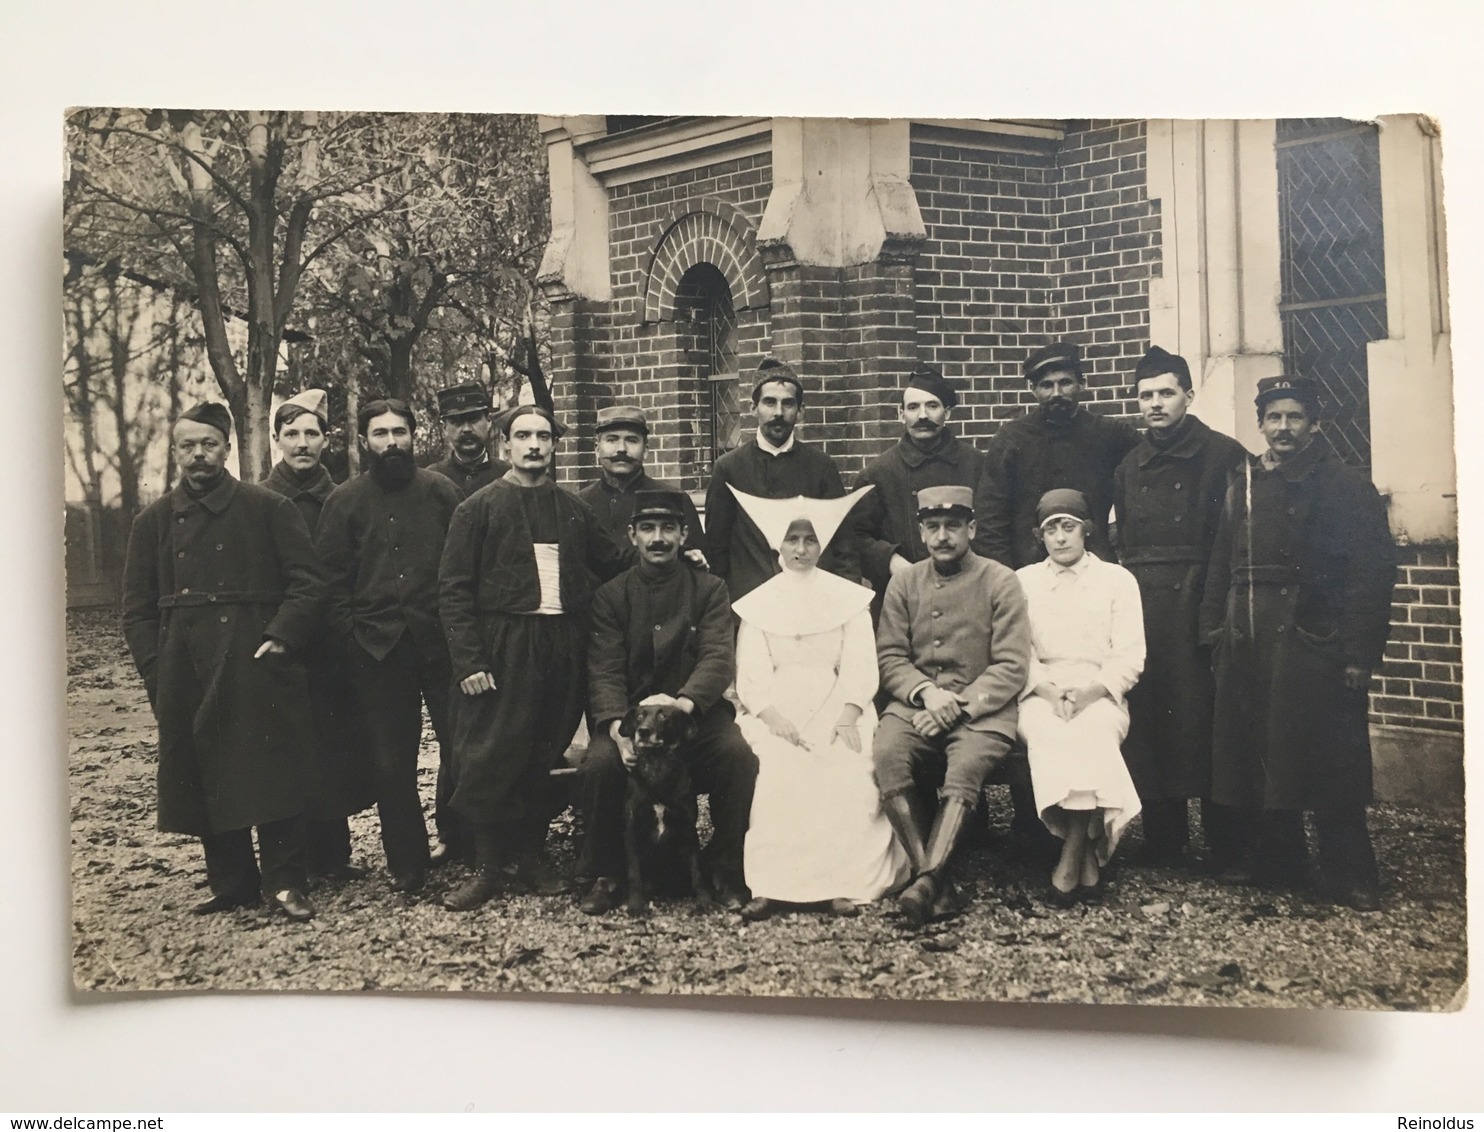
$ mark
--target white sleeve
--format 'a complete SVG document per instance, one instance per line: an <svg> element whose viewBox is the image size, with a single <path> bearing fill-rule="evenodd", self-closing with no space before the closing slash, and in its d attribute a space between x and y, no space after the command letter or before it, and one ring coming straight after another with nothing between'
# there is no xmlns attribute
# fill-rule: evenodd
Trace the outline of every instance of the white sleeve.
<svg viewBox="0 0 1484 1132"><path fill-rule="evenodd" d="M1121 702L1137 681L1144 667L1146 648L1141 598L1137 580L1125 569L1118 567L1110 586L1112 601L1110 628L1110 650L1100 669L1098 678L1117 702Z"/></svg>
<svg viewBox="0 0 1484 1132"><path fill-rule="evenodd" d="M870 611L866 609L861 611L845 624L837 683L843 702L855 705L863 710L870 706L879 685L879 671Z"/></svg>
<svg viewBox="0 0 1484 1132"><path fill-rule="evenodd" d="M772 680L774 668L773 661L765 632L744 620L740 622L736 647L736 685L738 698L746 711L756 716L771 704L766 699Z"/></svg>

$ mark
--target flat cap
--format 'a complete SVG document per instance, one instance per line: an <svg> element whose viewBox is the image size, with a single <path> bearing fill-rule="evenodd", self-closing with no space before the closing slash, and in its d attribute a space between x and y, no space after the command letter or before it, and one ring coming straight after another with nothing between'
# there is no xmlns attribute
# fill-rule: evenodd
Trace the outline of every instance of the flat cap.
<svg viewBox="0 0 1484 1132"><path fill-rule="evenodd" d="M765 358L759 363L757 371L758 377L752 391L752 399L755 405L759 397L762 386L771 382L783 382L792 384L796 389L798 403L802 408L804 397L802 383L795 370L787 363L770 356Z"/></svg>
<svg viewBox="0 0 1484 1132"><path fill-rule="evenodd" d="M973 491L970 487L961 485L941 485L922 489L917 494L917 518L920 520L929 516L951 513L961 514L969 518L974 517L974 500Z"/></svg>
<svg viewBox="0 0 1484 1132"><path fill-rule="evenodd" d="M938 370L925 365L920 365L904 382L904 394L906 389L916 389L935 397L947 408L951 409L958 404L958 394Z"/></svg>
<svg viewBox="0 0 1484 1132"><path fill-rule="evenodd" d="M1045 492L1037 503L1037 525L1042 526L1051 519L1067 517L1086 522L1091 522L1091 509L1083 493L1074 489L1060 488Z"/></svg>
<svg viewBox="0 0 1484 1132"><path fill-rule="evenodd" d="M207 401L195 405L181 413L177 419L204 424L217 429L229 442L232 436L233 426L231 412L225 404L213 401Z"/></svg>
<svg viewBox="0 0 1484 1132"><path fill-rule="evenodd" d="M489 390L478 382L466 382L438 390L437 396L440 419L491 411L493 406Z"/></svg>
<svg viewBox="0 0 1484 1132"><path fill-rule="evenodd" d="M1317 413L1321 405L1318 384L1311 379L1297 376L1282 375L1259 380L1254 403L1260 409L1270 401L1282 398L1296 399Z"/></svg>
<svg viewBox="0 0 1484 1132"><path fill-rule="evenodd" d="M1171 353L1154 344L1137 364L1134 375L1134 382L1170 374L1175 376L1183 388L1190 389L1192 384L1189 366L1183 357Z"/></svg>
<svg viewBox="0 0 1484 1132"><path fill-rule="evenodd" d="M643 490L635 493L636 507L630 519L630 525L636 524L641 518L652 517L668 517L684 522L686 518L684 503L686 499L681 492L673 490Z"/></svg>
<svg viewBox="0 0 1484 1132"><path fill-rule="evenodd" d="M1023 365L1023 372L1026 379L1033 382L1039 380L1044 372L1066 370L1076 374L1080 381L1083 375L1081 354L1079 348L1073 343L1062 342L1050 344L1038 350L1029 356Z"/></svg>
<svg viewBox="0 0 1484 1132"><path fill-rule="evenodd" d="M628 428L641 432L647 436L649 432L646 414L639 406L623 404L610 406L599 410L596 415L595 434L614 428Z"/></svg>

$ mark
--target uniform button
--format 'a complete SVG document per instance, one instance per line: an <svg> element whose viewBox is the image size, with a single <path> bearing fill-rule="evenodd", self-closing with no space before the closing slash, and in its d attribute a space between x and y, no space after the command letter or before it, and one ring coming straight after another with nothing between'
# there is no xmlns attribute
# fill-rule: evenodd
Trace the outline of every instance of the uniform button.
<svg viewBox="0 0 1484 1132"><path fill-rule="evenodd" d="M182 595L189 595L190 591L189 587L183 587L181 591L180 591Z"/></svg>
<svg viewBox="0 0 1484 1132"><path fill-rule="evenodd" d="M228 616L224 614L220 616L219 621L222 623L228 623Z"/></svg>
<svg viewBox="0 0 1484 1132"><path fill-rule="evenodd" d="M1174 484L1174 490L1182 490L1182 485L1179 481Z"/></svg>
<svg viewBox="0 0 1484 1132"><path fill-rule="evenodd" d="M657 624L653 627L655 632L660 632L662 629L662 625Z"/></svg>
<svg viewBox="0 0 1484 1132"><path fill-rule="evenodd" d="M1174 518L1174 522L1178 523L1182 521L1183 516L1177 515Z"/></svg>
<svg viewBox="0 0 1484 1132"><path fill-rule="evenodd" d="M1285 630L1285 626L1280 625L1276 628L1278 633L1283 633Z"/></svg>
<svg viewBox="0 0 1484 1132"><path fill-rule="evenodd" d="M186 557L186 552L182 550L183 551L178 551L177 556L178 558L182 559Z"/></svg>
<svg viewBox="0 0 1484 1132"><path fill-rule="evenodd" d="M934 646L941 646L942 642L941 639L934 639Z"/></svg>
<svg viewBox="0 0 1484 1132"><path fill-rule="evenodd" d="M403 574L399 573L398 577L400 578L398 579L405 579L405 574Z"/></svg>
<svg viewBox="0 0 1484 1132"><path fill-rule="evenodd" d="M215 545L215 550L220 551L224 549L224 544L219 543Z"/></svg>
<svg viewBox="0 0 1484 1132"><path fill-rule="evenodd" d="M1295 508L1290 507L1286 510L1288 514L1291 515L1295 514Z"/></svg>
<svg viewBox="0 0 1484 1132"><path fill-rule="evenodd" d="M1280 587L1280 595L1285 595L1288 593L1288 589L1285 585L1285 587Z"/></svg>
<svg viewBox="0 0 1484 1132"><path fill-rule="evenodd" d="M186 521L186 517L183 515L178 516L176 521L179 523L183 523Z"/></svg>
<svg viewBox="0 0 1484 1132"><path fill-rule="evenodd" d="M1147 485L1140 487L1141 493L1147 493L1149 489Z"/></svg>
<svg viewBox="0 0 1484 1132"><path fill-rule="evenodd" d="M214 603L217 599L217 595L213 594L208 594L208 602L212 602Z"/></svg>
<svg viewBox="0 0 1484 1132"><path fill-rule="evenodd" d="M936 618L941 616L941 611L934 609L932 612L932 617Z"/></svg>
<svg viewBox="0 0 1484 1132"><path fill-rule="evenodd" d="M1178 592L1182 587L1182 583L1176 581L1173 585L1173 589Z"/></svg>

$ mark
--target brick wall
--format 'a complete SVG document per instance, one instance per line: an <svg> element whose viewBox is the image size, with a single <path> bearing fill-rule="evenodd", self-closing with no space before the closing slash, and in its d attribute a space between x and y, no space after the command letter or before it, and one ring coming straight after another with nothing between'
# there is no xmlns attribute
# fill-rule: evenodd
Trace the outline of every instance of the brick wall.
<svg viewBox="0 0 1484 1132"><path fill-rule="evenodd" d="M1378 723L1462 732L1462 656L1460 630L1460 584L1456 546L1400 547L1400 566L1393 598L1392 628L1381 670L1373 680L1370 702L1372 720Z"/></svg>

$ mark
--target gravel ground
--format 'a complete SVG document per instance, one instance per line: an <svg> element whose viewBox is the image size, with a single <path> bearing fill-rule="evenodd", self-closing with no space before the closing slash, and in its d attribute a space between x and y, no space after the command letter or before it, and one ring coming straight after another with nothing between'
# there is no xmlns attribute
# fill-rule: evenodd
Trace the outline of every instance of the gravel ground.
<svg viewBox="0 0 1484 1132"><path fill-rule="evenodd" d="M460 868L443 869L415 899L393 894L377 867L363 880L311 893L320 915L306 925L287 924L256 909L196 918L187 909L206 895L198 841L154 830L155 731L145 695L109 613L70 614L68 633L74 980L80 991L365 990L714 994L1447 1010L1462 1006L1466 976L1464 856L1462 812L1373 806L1372 828L1383 873L1384 912L1369 915L1166 870L1125 868L1113 875L1105 905L1060 911L1039 901L1046 879L1006 862L999 834L1009 826L1006 797L990 809L988 843L965 852L959 872L973 904L957 920L911 931L884 905L848 921L802 911L749 926L730 914L694 915L684 903L658 904L648 920L583 916L571 898L510 897L463 916L444 911L438 898L465 876ZM352 818L353 856L364 866L381 862L374 812ZM570 864L574 834L569 814L553 824L553 852ZM437 755L426 740L419 767L425 802L430 809ZM1122 848L1138 845L1137 822Z"/></svg>

